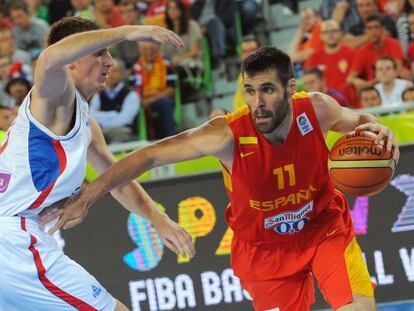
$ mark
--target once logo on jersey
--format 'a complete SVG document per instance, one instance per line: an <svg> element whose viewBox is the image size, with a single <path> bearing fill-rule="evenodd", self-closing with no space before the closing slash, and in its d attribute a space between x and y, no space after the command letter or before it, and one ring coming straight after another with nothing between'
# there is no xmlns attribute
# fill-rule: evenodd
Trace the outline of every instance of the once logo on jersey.
<svg viewBox="0 0 414 311"><path fill-rule="evenodd" d="M304 112L297 117L297 123L302 136L304 136L310 132L314 130L313 129L312 125L305 112Z"/></svg>
<svg viewBox="0 0 414 311"><path fill-rule="evenodd" d="M272 229L276 232L280 234L293 234L302 231L309 219L306 215L310 213L313 209L313 201L311 201L305 205L301 208L295 211L286 212L269 217L264 219L264 226L266 230Z"/></svg>
<svg viewBox="0 0 414 311"><path fill-rule="evenodd" d="M11 177L11 174L9 173L4 173L0 172L0 193L4 193L7 189L9 185Z"/></svg>

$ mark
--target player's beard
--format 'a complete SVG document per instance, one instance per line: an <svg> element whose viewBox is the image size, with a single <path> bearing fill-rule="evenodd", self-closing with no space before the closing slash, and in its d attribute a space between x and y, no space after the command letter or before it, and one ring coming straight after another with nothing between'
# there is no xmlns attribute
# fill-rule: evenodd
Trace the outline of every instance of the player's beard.
<svg viewBox="0 0 414 311"><path fill-rule="evenodd" d="M286 116L289 110L289 105L290 105L287 92L285 92L283 99L278 100L277 104L277 108L275 111L264 109L257 109L253 114L253 118L256 129L263 134L267 134L272 132L282 123ZM271 119L270 122L262 123L257 123L256 117L268 117Z"/></svg>

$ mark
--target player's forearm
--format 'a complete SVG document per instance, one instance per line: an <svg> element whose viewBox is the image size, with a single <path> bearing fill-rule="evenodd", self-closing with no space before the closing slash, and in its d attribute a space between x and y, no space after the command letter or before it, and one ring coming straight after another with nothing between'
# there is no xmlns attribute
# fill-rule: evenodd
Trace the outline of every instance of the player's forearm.
<svg viewBox="0 0 414 311"><path fill-rule="evenodd" d="M140 175L154 166L154 160L151 154L151 150L148 146L138 150L117 162L107 170L91 184L86 187L85 191L87 191L91 201L94 201L108 192L115 188L130 182Z"/></svg>
<svg viewBox="0 0 414 311"><path fill-rule="evenodd" d="M142 187L142 186L135 182L130 182L111 191L111 195L128 210L133 214L141 216L148 220L152 223L156 222L164 213L159 210L151 198L147 193Z"/></svg>
<svg viewBox="0 0 414 311"><path fill-rule="evenodd" d="M95 53L103 49L105 49L126 39L126 34L130 31L132 31L134 26L122 26L114 28L90 31L73 34L50 46L40 55L39 60L44 62L44 63L49 69L60 68L73 62L81 58Z"/></svg>

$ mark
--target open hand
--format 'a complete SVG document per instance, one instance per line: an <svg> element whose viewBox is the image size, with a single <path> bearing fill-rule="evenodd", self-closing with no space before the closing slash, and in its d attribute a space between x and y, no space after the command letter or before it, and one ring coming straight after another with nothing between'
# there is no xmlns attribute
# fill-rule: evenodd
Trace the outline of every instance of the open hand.
<svg viewBox="0 0 414 311"><path fill-rule="evenodd" d="M158 44L164 43L168 43L177 48L180 48L184 46L184 44L180 37L172 31L158 26L138 26L128 26L131 30L128 29L128 32L125 39L132 41L146 41Z"/></svg>
<svg viewBox="0 0 414 311"><path fill-rule="evenodd" d="M71 228L79 224L84 220L87 215L90 205L88 197L85 192L81 190L79 194L67 198L63 205L57 206L50 208L49 207L47 211L43 211L39 216L41 223L44 225L48 223L57 218L59 218L56 224L49 230L49 234L52 235L58 230L62 228L67 229Z"/></svg>
<svg viewBox="0 0 414 311"><path fill-rule="evenodd" d="M179 225L175 222L170 219L166 213L160 213L156 220L152 220L152 223L164 245L178 255L180 255L185 258L188 255L191 259L195 254L195 249L192 240L191 236Z"/></svg>

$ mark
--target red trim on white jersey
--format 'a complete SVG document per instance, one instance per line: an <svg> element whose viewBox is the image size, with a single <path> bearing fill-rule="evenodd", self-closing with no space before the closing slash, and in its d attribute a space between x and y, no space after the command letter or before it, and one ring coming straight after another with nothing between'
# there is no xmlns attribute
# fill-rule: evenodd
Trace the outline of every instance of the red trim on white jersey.
<svg viewBox="0 0 414 311"><path fill-rule="evenodd" d="M38 250L34 246L37 242L36 237L29 233L31 239L31 243L29 247L30 252L33 254L34 261L38 274L39 279L43 286L47 289L53 294L64 301L78 310L83 311L96 311L98 310L83 301L75 297L64 291L58 287L49 280L46 275L46 270L43 264ZM23 217L21 217L21 229L27 232L26 227L26 219Z"/></svg>

